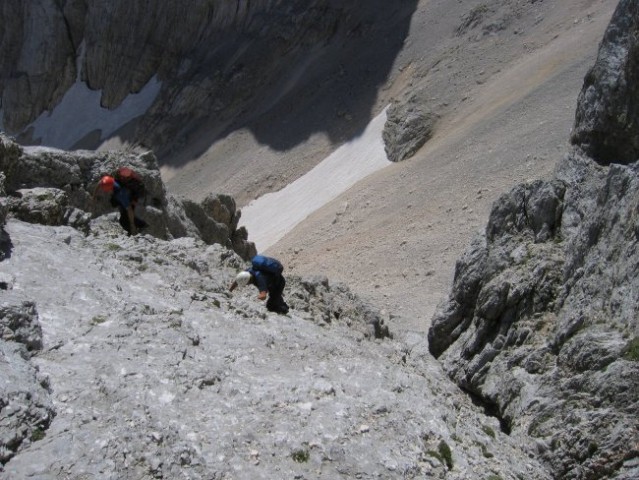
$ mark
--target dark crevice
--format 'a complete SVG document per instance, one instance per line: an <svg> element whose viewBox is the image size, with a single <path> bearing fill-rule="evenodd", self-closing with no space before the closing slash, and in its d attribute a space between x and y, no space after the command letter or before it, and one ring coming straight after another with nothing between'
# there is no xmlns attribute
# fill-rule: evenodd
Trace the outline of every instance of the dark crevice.
<svg viewBox="0 0 639 480"><path fill-rule="evenodd" d="M501 432L509 436L511 433L512 425L511 420L502 417L499 407L496 403L487 400L475 392L469 390L462 387L462 391L467 394L475 406L482 408L484 414L488 416L496 418L499 422Z"/></svg>
<svg viewBox="0 0 639 480"><path fill-rule="evenodd" d="M6 259L11 258L13 247L12 241L11 241L10 237L2 227L0 227L0 261Z"/></svg>

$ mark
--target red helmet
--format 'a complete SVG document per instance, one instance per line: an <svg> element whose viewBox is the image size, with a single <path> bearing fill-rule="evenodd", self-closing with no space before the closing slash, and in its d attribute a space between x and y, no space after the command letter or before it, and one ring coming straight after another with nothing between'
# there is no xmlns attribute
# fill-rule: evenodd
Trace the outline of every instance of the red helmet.
<svg viewBox="0 0 639 480"><path fill-rule="evenodd" d="M99 184L98 184L101 190L105 192L109 192L113 191L115 182L114 178L111 176L105 175L100 179Z"/></svg>

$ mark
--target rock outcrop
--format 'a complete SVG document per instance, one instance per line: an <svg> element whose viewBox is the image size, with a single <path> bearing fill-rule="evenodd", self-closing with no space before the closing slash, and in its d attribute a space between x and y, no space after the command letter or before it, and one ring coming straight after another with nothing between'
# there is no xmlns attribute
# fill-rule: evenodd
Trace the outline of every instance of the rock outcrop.
<svg viewBox="0 0 639 480"><path fill-rule="evenodd" d="M113 210L105 196L94 196L96 184L103 174L115 171L120 166L130 166L140 174L143 179L147 193L144 207L139 207L150 228L145 232L160 238L175 238L186 236L201 238L207 243L218 243L234 250L246 260L256 253L254 244L248 241L248 233L243 229L238 229L238 223L241 213L232 198L226 195L211 195L199 203L172 197L166 190L162 181L155 156L149 152L141 154L114 152L65 151L36 147L21 147L0 133L0 170L5 176L4 184L7 196L4 200L9 211L20 220L47 225L70 225L87 233L91 230L92 218L110 214Z"/></svg>
<svg viewBox="0 0 639 480"><path fill-rule="evenodd" d="M34 302L22 300L11 292L8 283L3 281L3 297L0 306L0 356L2 363L0 382L0 464L5 464L20 450L43 438L55 415L55 410L50 394L51 393L46 376L41 375L37 367L29 360L43 348L42 332Z"/></svg>
<svg viewBox="0 0 639 480"><path fill-rule="evenodd" d="M573 139L576 149L559 163L554 180L519 186L495 202L485 234L476 240L457 263L453 288L448 300L439 306L429 332L429 350L440 359L449 375L464 389L474 394L501 418L503 429L515 437L528 438L527 451L540 455L556 478L584 479L597 478L631 479L639 476L639 423L635 413L639 405L639 282L639 231L637 227L637 206L639 202L639 153L636 149L638 90L626 80L638 76L636 24L639 2L621 0L601 47L598 62L588 75L580 100Z"/></svg>
<svg viewBox="0 0 639 480"><path fill-rule="evenodd" d="M409 478L464 479L474 475L550 479L537 460L524 456L518 444L499 431L497 420L486 416L442 374L421 335L395 340L386 317L341 286L321 276L303 278L287 275L286 299L292 310L285 317L267 312L251 287L231 294L227 288L254 248L245 230L237 229L238 212L231 196L211 195L198 204L166 195L153 154L70 152L41 148L23 148L0 136L0 179L3 228L8 247L0 265L0 478L177 478L207 479L216 478ZM125 236L105 204L92 202L93 189L101 175L121 165L131 166L142 176L149 192L145 214L154 235Z"/></svg>
<svg viewBox="0 0 639 480"><path fill-rule="evenodd" d="M386 153L389 160L396 162L409 158L417 152L432 136L437 116L423 107L414 98L404 103L396 102L387 109L387 120L383 132L383 137Z"/></svg>
<svg viewBox="0 0 639 480"><path fill-rule="evenodd" d="M588 73L578 103L575 126L572 137L572 143L580 147L589 156L601 164L620 163L625 164L635 162L639 156L639 44L636 39L639 28L639 4L632 0L621 0L617 12L605 34L596 63Z"/></svg>
<svg viewBox="0 0 639 480"><path fill-rule="evenodd" d="M7 206L7 201L5 185L5 177L4 173L0 172L0 261L4 259L7 254L8 244L8 237L4 229L8 209Z"/></svg>

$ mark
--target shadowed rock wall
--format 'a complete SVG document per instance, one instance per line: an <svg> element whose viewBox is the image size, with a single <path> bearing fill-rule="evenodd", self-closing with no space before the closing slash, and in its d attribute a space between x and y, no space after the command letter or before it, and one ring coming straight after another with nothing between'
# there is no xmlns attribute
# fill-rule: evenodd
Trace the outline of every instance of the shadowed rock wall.
<svg viewBox="0 0 639 480"><path fill-rule="evenodd" d="M583 149L585 153L599 163L606 165L613 163L631 163L639 159L639 44L636 39L639 34L639 4L633 0L621 0L602 42L596 63L587 74L578 103L574 131L571 139L573 144Z"/></svg>
<svg viewBox="0 0 639 480"><path fill-rule="evenodd" d="M349 129L362 131L370 119L378 88L384 82L407 33L411 15L417 4L416 0L389 2L378 0L249 1L235 0L216 2L208 0L158 2L147 0L37 0L33 2L6 0L0 7L0 24L7 26L0 33L0 91L4 125L8 133L17 134L44 111L55 108L69 88L79 79L91 89L101 91L101 106L113 110L130 94L139 92L154 77L162 84L161 91L149 111L140 119L135 133L120 133L133 143L142 143L162 157L171 148L178 148L204 123L208 124L211 143L232 124L243 126L273 108L290 93L295 92L295 102L284 107L305 110L318 96L327 99L316 109L319 116L328 113L334 118L334 109L348 109ZM341 141L346 127L328 122L307 121L289 130L285 140L267 128L254 128L259 140L282 150L303 141L318 129ZM347 91L355 86L359 89L357 97L336 94L336 90Z"/></svg>

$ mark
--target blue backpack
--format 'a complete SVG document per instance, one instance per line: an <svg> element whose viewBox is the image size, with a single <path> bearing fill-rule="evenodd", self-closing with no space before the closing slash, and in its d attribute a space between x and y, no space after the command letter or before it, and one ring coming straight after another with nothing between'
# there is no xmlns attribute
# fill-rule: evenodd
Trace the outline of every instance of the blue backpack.
<svg viewBox="0 0 639 480"><path fill-rule="evenodd" d="M263 272L281 275L284 269L283 265L277 260L273 258L261 255L257 255L252 258L251 262L253 269Z"/></svg>

